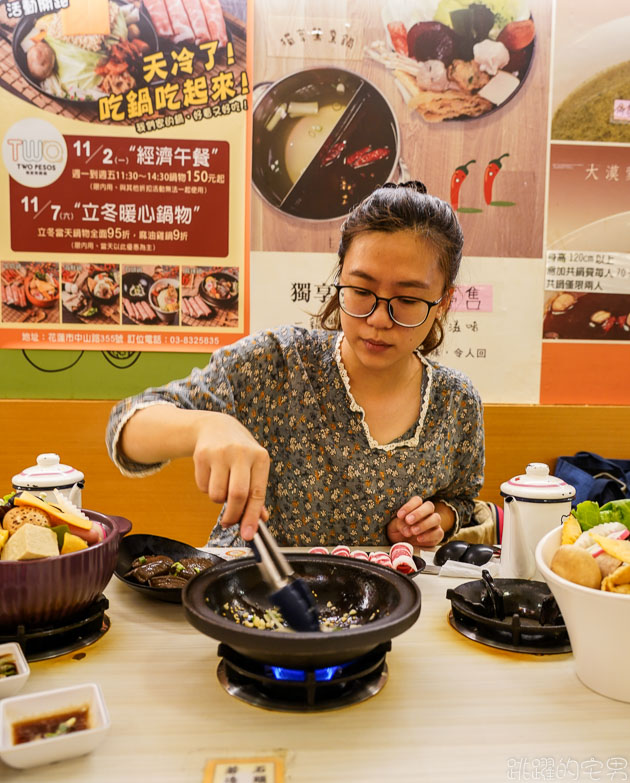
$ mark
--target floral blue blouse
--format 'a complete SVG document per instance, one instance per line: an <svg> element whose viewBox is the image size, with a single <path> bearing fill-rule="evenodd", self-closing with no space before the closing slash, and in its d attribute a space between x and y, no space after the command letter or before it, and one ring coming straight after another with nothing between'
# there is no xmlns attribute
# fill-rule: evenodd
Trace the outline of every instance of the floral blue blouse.
<svg viewBox="0 0 630 783"><path fill-rule="evenodd" d="M251 335L214 353L205 369L195 369L188 377L119 402L111 413L106 439L110 456L125 475L145 476L162 468L162 464L145 465L131 462L117 448L124 423L137 409L155 404L173 404L182 408L220 411L235 416L269 452L271 464L266 500L270 516L268 527L283 546L335 545L342 542L352 546L375 546L388 544L385 528L398 509L413 495L445 501L455 512L456 522L450 536L470 520L475 498L483 483L484 445L482 406L477 392L465 375L418 356L424 365L421 408L417 422L399 440L382 446L372 438L362 409L354 400L340 351L342 333L288 326ZM216 524L208 545L225 546L241 544L237 526L225 530Z"/></svg>

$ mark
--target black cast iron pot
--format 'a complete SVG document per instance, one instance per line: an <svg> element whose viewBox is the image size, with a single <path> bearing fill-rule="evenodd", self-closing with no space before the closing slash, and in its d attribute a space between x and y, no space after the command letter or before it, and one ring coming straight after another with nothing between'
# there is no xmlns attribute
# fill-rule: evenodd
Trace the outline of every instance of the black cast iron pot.
<svg viewBox="0 0 630 783"><path fill-rule="evenodd" d="M183 589L182 602L187 619L199 631L228 645L245 656L270 664L298 668L327 666L353 660L405 631L414 624L420 614L421 596L416 583L406 576L389 568L372 563L329 555L305 554L286 555L297 575L306 581L315 596L320 614L330 612L329 601L341 614L355 610L361 622L359 626L327 632L310 632L306 633L249 628L235 622L229 609L246 605L260 616L273 605L268 596L269 588L262 582L256 561L249 557L219 565L192 578Z"/></svg>

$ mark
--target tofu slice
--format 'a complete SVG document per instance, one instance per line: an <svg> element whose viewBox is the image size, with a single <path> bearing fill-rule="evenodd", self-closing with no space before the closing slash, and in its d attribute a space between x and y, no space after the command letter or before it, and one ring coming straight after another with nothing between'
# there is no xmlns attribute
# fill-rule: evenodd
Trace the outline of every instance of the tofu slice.
<svg viewBox="0 0 630 783"><path fill-rule="evenodd" d="M52 529L26 523L21 526L9 539L0 553L0 560L19 561L37 559L59 555L59 550L57 536Z"/></svg>
<svg viewBox="0 0 630 783"><path fill-rule="evenodd" d="M499 105L506 101L518 87L520 83L518 78L512 74L505 71L498 71L483 88L481 88L477 94L496 105Z"/></svg>

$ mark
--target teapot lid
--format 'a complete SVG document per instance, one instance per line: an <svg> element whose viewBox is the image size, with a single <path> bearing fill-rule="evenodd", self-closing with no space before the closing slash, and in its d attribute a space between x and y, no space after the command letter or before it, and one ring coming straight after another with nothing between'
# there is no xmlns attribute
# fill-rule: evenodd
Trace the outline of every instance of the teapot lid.
<svg viewBox="0 0 630 783"><path fill-rule="evenodd" d="M84 480L84 474L78 470L67 465L61 464L59 455L52 453L45 453L37 456L37 465L29 467L12 477L12 483L15 488L31 489L56 487L61 488L70 487Z"/></svg>
<svg viewBox="0 0 630 783"><path fill-rule="evenodd" d="M516 499L533 500L554 500L569 499L575 496L576 492L575 488L556 476L550 475L549 466L544 463L531 463L527 465L525 474L517 476L501 484L500 490L502 496L511 496Z"/></svg>

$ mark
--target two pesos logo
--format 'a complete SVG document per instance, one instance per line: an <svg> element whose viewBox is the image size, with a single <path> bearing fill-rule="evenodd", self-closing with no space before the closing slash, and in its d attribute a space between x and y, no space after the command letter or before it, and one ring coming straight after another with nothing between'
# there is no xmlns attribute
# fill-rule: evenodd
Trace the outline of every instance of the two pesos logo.
<svg viewBox="0 0 630 783"><path fill-rule="evenodd" d="M21 185L34 188L44 187L56 181L64 171L68 157L66 142L61 133L47 121L31 118L20 121L11 126L5 134L2 145L2 152L4 164L10 176Z"/></svg>

